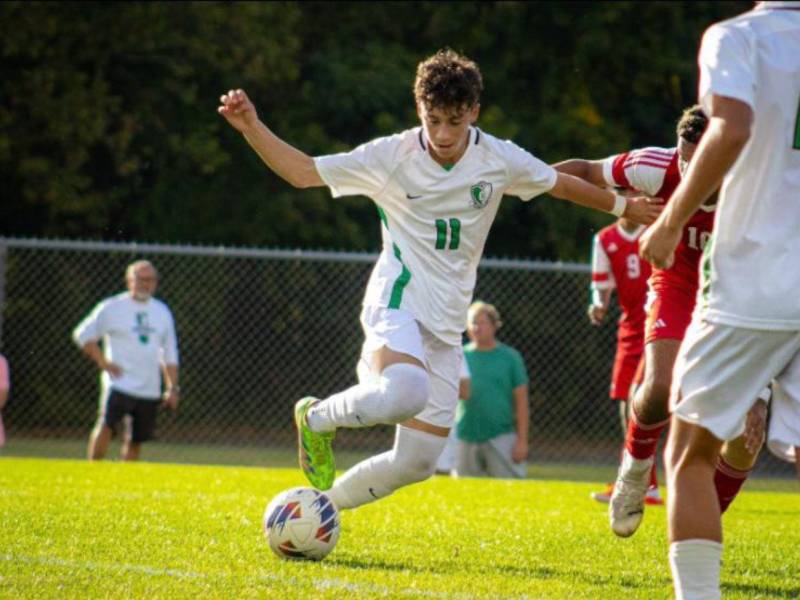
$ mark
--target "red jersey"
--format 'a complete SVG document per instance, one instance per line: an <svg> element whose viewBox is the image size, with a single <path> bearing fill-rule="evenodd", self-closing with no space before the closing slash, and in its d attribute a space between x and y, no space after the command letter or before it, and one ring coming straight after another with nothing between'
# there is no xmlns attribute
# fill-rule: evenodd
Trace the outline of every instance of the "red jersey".
<svg viewBox="0 0 800 600"><path fill-rule="evenodd" d="M641 149L633 150L607 158L603 165L604 177L608 184L637 191L668 201L681 180L678 164L678 155L677 148L666 148L649 147ZM666 287L677 287L695 296L699 282L699 264L704 248L710 237L714 219L714 208L701 206L684 227L681 239L676 249L674 265L668 269L653 269L651 284L654 290Z"/></svg>
<svg viewBox="0 0 800 600"><path fill-rule="evenodd" d="M604 228L594 236L592 258L592 290L616 289L622 314L619 321L618 338L621 343L627 341L634 342L637 336L641 345L643 336L645 317L645 303L647 291L647 281L651 271L649 263L640 259L638 252L638 241L645 228L641 226L631 233L627 233L616 223Z"/></svg>

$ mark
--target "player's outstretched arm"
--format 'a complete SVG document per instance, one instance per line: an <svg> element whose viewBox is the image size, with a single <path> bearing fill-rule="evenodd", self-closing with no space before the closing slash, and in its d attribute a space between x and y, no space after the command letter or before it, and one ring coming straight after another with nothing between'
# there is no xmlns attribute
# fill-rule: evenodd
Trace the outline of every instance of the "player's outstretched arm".
<svg viewBox="0 0 800 600"><path fill-rule="evenodd" d="M549 193L556 198L567 200L579 205L606 212L623 217L637 223L648 225L656 219L663 208L659 201L647 197L625 198L612 192L598 187L579 178L565 173L558 172L556 183Z"/></svg>
<svg viewBox="0 0 800 600"><path fill-rule="evenodd" d="M293 186L299 188L317 187L325 185L316 168L313 158L283 141L265 126L258 117L255 107L242 89L229 91L220 97L218 113L224 117L231 126L240 132L266 165L274 172Z"/></svg>
<svg viewBox="0 0 800 600"><path fill-rule="evenodd" d="M553 168L560 172L574 176L600 187L605 187L607 184L603 175L603 161L596 161L573 158L553 164Z"/></svg>

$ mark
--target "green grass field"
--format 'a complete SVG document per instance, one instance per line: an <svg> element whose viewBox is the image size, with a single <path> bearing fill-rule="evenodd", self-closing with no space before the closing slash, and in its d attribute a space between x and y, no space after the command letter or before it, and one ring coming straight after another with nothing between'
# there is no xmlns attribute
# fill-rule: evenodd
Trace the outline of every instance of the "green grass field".
<svg viewBox="0 0 800 600"><path fill-rule="evenodd" d="M616 539L608 528L605 507L587 498L597 483L539 480L519 482L438 478L400 491L386 500L342 514L342 533L336 550L322 563L286 562L273 556L261 534L261 515L268 500L279 491L304 483L297 469L270 469L10 458L0 459L0 598L341 598L345 597L496 598L666 598L671 595L663 508L648 508L644 524L632 539ZM800 496L795 492L748 491L740 496L725 518L726 541L723 572L724 598L797 598L800 594Z"/></svg>

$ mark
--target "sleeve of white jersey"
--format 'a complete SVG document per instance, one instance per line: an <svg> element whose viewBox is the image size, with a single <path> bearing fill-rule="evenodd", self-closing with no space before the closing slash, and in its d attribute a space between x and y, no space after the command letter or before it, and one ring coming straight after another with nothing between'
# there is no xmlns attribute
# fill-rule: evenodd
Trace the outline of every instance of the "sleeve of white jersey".
<svg viewBox="0 0 800 600"><path fill-rule="evenodd" d="M173 316L167 308L166 313L168 323L162 343L162 356L164 364L169 365L179 365L179 358L177 338Z"/></svg>
<svg viewBox="0 0 800 600"><path fill-rule="evenodd" d="M550 166L510 141L504 141L499 144L500 150L504 155L507 165L510 185L506 189L505 193L516 196L525 201L549 191L555 186L557 178L557 172Z"/></svg>
<svg viewBox="0 0 800 600"><path fill-rule="evenodd" d="M591 290L597 290L614 289L616 285L612 270L610 261L600 241L599 235L595 235L593 239L592 260L592 275Z"/></svg>
<svg viewBox="0 0 800 600"><path fill-rule="evenodd" d="M395 157L400 139L399 135L377 139L359 146L350 152L321 156L314 158L317 170L334 197L354 195L363 195L374 198L385 186L395 162Z"/></svg>
<svg viewBox="0 0 800 600"><path fill-rule="evenodd" d="M670 149L655 147L646 147L616 155L605 160L603 166L604 176L609 183L618 187L635 190L653 197L662 188L668 167L672 158L674 151Z"/></svg>
<svg viewBox="0 0 800 600"><path fill-rule="evenodd" d="M101 302L79 323L73 331L72 336L75 343L80 347L91 341L99 341L105 333L103 325L106 304Z"/></svg>
<svg viewBox="0 0 800 600"><path fill-rule="evenodd" d="M744 102L753 108L755 95L755 67L754 62L756 53L750 51L750 41L743 29L725 24L717 24L710 27L704 34L698 58L700 77L698 100L706 114L710 115L711 101L712 95L729 97Z"/></svg>

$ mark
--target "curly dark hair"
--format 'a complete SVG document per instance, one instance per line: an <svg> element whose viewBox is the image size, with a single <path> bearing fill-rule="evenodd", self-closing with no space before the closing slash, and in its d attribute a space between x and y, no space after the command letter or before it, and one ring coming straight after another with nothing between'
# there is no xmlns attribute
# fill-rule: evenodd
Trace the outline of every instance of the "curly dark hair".
<svg viewBox="0 0 800 600"><path fill-rule="evenodd" d="M413 89L415 100L427 109L439 108L449 112L461 112L471 108L478 103L483 89L482 77L479 68L473 61L449 48L443 48L419 64Z"/></svg>
<svg viewBox="0 0 800 600"><path fill-rule="evenodd" d="M676 132L678 136L691 143L698 144L707 127L709 121L702 109L700 105L694 105L684 110L677 124Z"/></svg>

